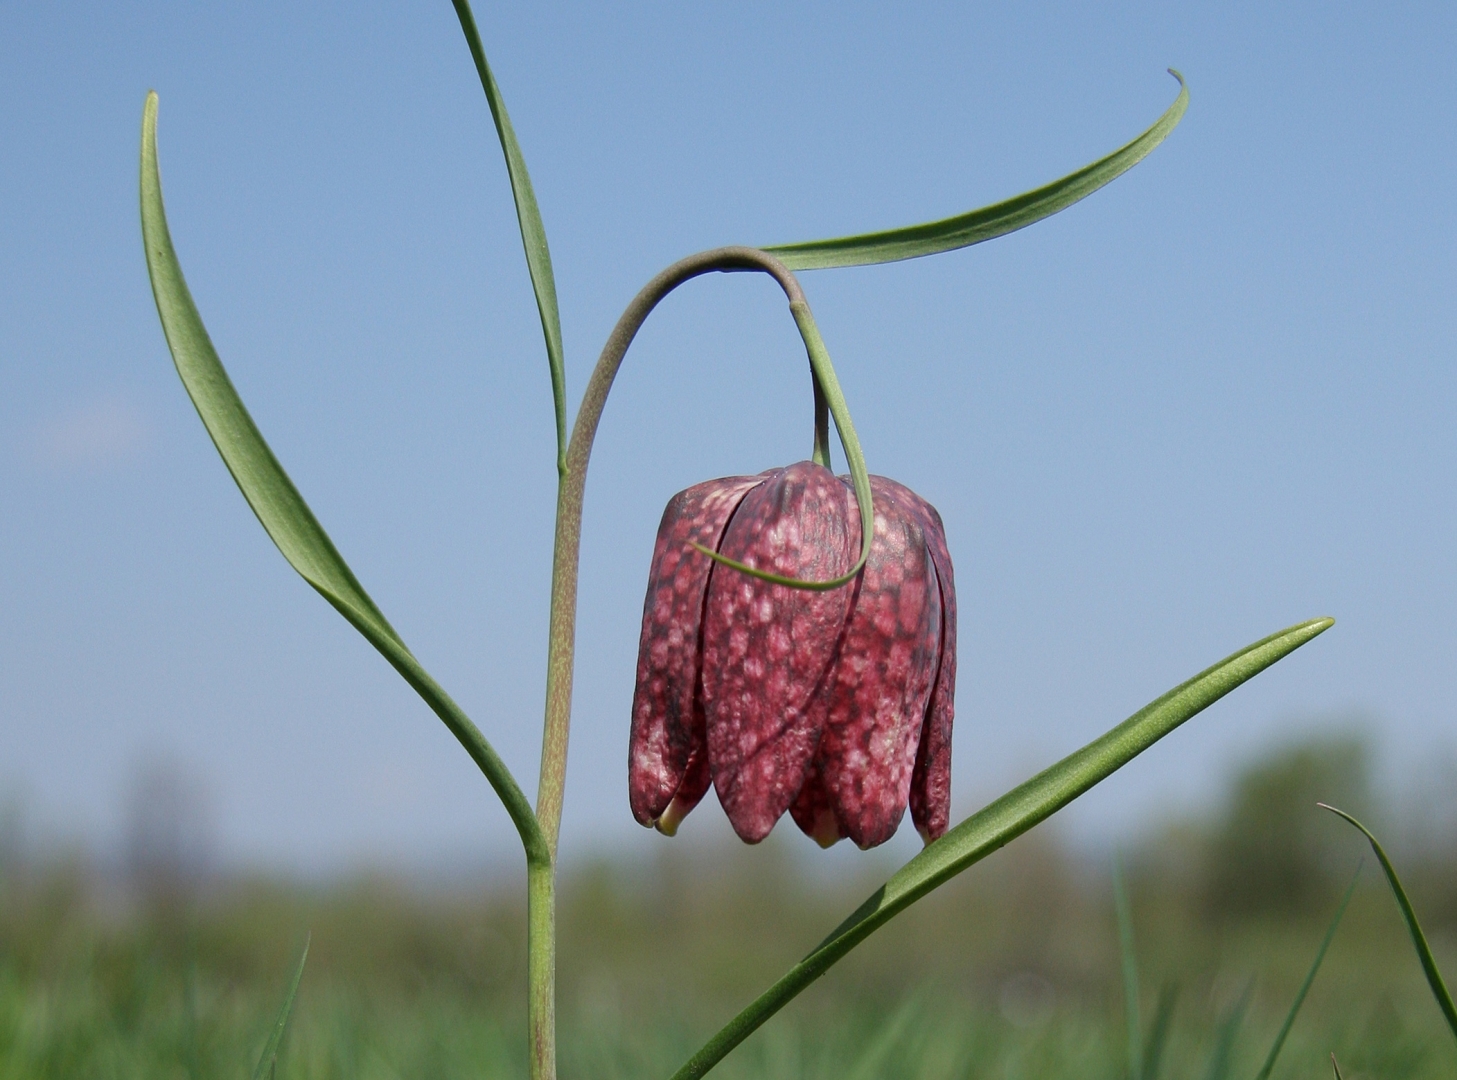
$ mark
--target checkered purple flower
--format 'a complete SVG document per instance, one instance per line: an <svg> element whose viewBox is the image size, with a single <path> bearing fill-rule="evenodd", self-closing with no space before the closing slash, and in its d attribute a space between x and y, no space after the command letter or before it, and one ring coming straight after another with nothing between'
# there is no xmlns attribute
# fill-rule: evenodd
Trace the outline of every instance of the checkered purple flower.
<svg viewBox="0 0 1457 1080"><path fill-rule="evenodd" d="M897 482L871 475L875 529L869 558L861 573L843 587L820 591L776 585L717 563L692 547L693 542L757 569L801 580L827 580L849 572L861 548L860 517L849 482L816 463L802 462L752 477L731 477L698 484L671 499L660 525L649 577L633 706L629 762L630 803L636 819L671 835L712 784L737 834L751 844L764 838L787 809L803 831L826 847L846 836L865 849L891 838L909 804L914 824L929 842L947 829L955 667L956 610L952 569L939 514L929 504Z"/></svg>

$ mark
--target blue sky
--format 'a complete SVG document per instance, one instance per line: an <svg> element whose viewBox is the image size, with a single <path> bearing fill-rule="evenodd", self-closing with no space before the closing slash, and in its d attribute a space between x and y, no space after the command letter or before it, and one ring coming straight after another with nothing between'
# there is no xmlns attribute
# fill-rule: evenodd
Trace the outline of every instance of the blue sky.
<svg viewBox="0 0 1457 1080"><path fill-rule="evenodd" d="M627 10L540 3L476 13L532 173L556 263L572 405L618 312L647 277L678 257L708 246L810 239L936 218L1014 194L1083 165L1142 131L1174 98L1178 66L1192 91L1188 117L1155 154L1105 191L1033 228L966 251L890 266L803 276L871 463L940 507L956 562L962 621L954 789L959 814L1097 734L1181 679L1264 633L1317 614L1341 620L1333 631L1205 714L1066 813L1073 835L1104 842L1213 799L1229 769L1273 742L1359 719L1380 737L1388 777L1409 786L1452 769L1457 440L1454 287L1452 8L1431 5L639 5ZM114 843L128 786L142 762L171 759L205 786L224 858L307 869L509 852L510 826L463 752L368 646L287 568L238 496L174 375L149 294L137 223L137 139L145 90L161 94L159 151L172 231L195 297L244 400L335 541L405 639L535 790L553 498L551 411L543 350L503 166L483 97L449 3L418 5L5 5L0 14L0 393L0 797L23 802L35 832ZM802 351L783 304L768 281L739 275L695 281L661 307L633 348L606 412L587 493L574 732L562 850L649 853L665 841L631 822L624 787L628 707L647 560L662 504L682 486L807 457L811 409ZM716 809L704 808L673 842L693 844L728 833Z"/></svg>

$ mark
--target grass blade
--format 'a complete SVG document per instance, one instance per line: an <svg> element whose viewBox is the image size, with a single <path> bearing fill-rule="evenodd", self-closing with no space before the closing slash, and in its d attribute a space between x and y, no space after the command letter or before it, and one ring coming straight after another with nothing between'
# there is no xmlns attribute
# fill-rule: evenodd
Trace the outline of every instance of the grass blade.
<svg viewBox="0 0 1457 1080"><path fill-rule="evenodd" d="M1407 926L1430 988L1453 1034L1457 1037L1457 1009L1441 975L1411 903L1394 868L1381 845L1370 831L1354 817L1340 809L1321 803L1320 806L1342 818L1362 833L1369 842L1387 878Z"/></svg>
<svg viewBox="0 0 1457 1080"><path fill-rule="evenodd" d="M886 1064L892 1053L902 1041L911 1023L924 1009L924 1002L913 996L904 1002L885 1020L855 1061L845 1080L872 1080L893 1073L894 1069L887 1069Z"/></svg>
<svg viewBox="0 0 1457 1080"><path fill-rule="evenodd" d="M278 1055L304 971L311 941L311 935L306 941L279 1013L253 1073L253 1080L275 1080Z"/></svg>
<svg viewBox="0 0 1457 1080"><path fill-rule="evenodd" d="M544 227L524 159L502 97L488 63L468 0L452 0L484 90L505 159L530 276L538 308L547 352L553 396L557 441L557 465L560 476L566 472L565 456L567 440L564 361L558 304L550 255Z"/></svg>
<svg viewBox="0 0 1457 1080"><path fill-rule="evenodd" d="M1251 999L1253 987L1252 981L1246 987L1238 1001L1232 1006L1219 1028L1214 1052L1211 1058L1209 1067L1205 1075L1206 1080L1226 1080L1230 1070L1234 1043Z"/></svg>
<svg viewBox="0 0 1457 1080"><path fill-rule="evenodd" d="M920 898L1023 833L1078 797L1200 711L1330 627L1335 620L1323 618L1301 623L1253 643L1167 693L1091 743L994 801L928 846L905 865L800 962L715 1035L674 1074L674 1080L692 1080L703 1075L749 1035L879 927Z"/></svg>
<svg viewBox="0 0 1457 1080"><path fill-rule="evenodd" d="M1056 181L1004 201L946 219L891 230L830 239L764 247L794 270L861 266L909 259L965 247L1011 233L1052 215L1095 192L1137 164L1162 142L1182 118L1188 106L1188 93L1182 76L1173 69L1168 69L1181 85L1175 101L1149 129L1116 151Z"/></svg>
<svg viewBox="0 0 1457 1080"><path fill-rule="evenodd" d="M1361 874L1363 864L1358 864L1355 874L1328 928L1312 964L1273 1043L1262 1067L1255 1080L1268 1080L1281 1050L1306 997L1353 896Z"/></svg>
<svg viewBox="0 0 1457 1080"><path fill-rule="evenodd" d="M1341 1072L1339 1068L1337 1060L1333 1052L1331 1054L1331 1063L1333 1068L1334 1080L1343 1080Z"/></svg>
<svg viewBox="0 0 1457 1080"><path fill-rule="evenodd" d="M149 273L158 311L177 371L221 457L265 530L294 569L377 649L433 709L471 755L506 806L529 854L546 852L534 814L508 769L468 717L424 670L355 577L265 441L232 384L212 344L186 284L171 238L164 207L156 152L157 95L147 94L142 127L140 196L143 237Z"/></svg>
<svg viewBox="0 0 1457 1080"><path fill-rule="evenodd" d="M1142 1064L1142 1080L1157 1080L1161 1068L1162 1058L1179 994L1178 983L1166 983L1161 987L1153 1022L1145 1045Z"/></svg>
<svg viewBox="0 0 1457 1080"><path fill-rule="evenodd" d="M1134 948L1132 917L1120 860L1115 854L1113 865L1113 891L1119 935L1123 990L1124 990L1128 1065L1130 1080L1142 1080L1142 1066L1141 1053L1143 1041L1141 1031L1139 986Z"/></svg>

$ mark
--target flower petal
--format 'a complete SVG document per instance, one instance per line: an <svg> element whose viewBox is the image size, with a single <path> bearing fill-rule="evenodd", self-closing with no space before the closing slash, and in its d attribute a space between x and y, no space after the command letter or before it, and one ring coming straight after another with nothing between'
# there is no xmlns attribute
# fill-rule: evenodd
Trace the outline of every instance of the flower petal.
<svg viewBox="0 0 1457 1080"><path fill-rule="evenodd" d="M731 477L700 483L674 496L665 510L656 541L645 602L632 715L629 755L629 795L633 814L640 823L651 826L663 815L677 794L689 805L677 807L679 819L701 798L708 784L705 771L696 793L682 789L694 749L704 750L702 707L696 699L703 607L713 561L692 549L690 542L717 549L725 527L746 492L764 477Z"/></svg>
<svg viewBox="0 0 1457 1080"><path fill-rule="evenodd" d="M740 838L752 843L763 839L800 792L818 745L828 702L828 679L845 625L851 589L803 590L773 584L715 565L709 584L703 631L702 685L711 772L720 801ZM756 568L798 578L822 580L845 573L856 561L860 537L852 493L826 468L810 462L801 462L778 471L745 496L724 535L719 551Z"/></svg>
<svg viewBox="0 0 1457 1080"><path fill-rule="evenodd" d="M790 814L803 833L813 839L823 848L831 847L846 835L831 804L830 795L824 785L817 756L799 793L790 807Z"/></svg>
<svg viewBox="0 0 1457 1080"><path fill-rule="evenodd" d="M949 827L951 752L956 672L957 611L953 570L942 521L934 507L914 493L902 487L904 503L918 514L935 569L941 600L942 620L940 661L918 748L916 767L909 798L913 822L926 842L939 838Z"/></svg>
<svg viewBox="0 0 1457 1080"><path fill-rule="evenodd" d="M919 513L904 505L905 488L880 476L870 477L875 504L875 530L870 557L856 587L851 614L835 668L825 729L815 763L841 832L863 849L883 843L895 833L907 807L922 729L940 657L941 600Z"/></svg>

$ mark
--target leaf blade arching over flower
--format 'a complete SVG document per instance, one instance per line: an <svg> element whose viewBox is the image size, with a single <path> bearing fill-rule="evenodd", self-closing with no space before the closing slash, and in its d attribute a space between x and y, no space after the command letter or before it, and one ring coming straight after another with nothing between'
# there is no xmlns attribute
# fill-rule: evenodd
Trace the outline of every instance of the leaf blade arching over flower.
<svg viewBox="0 0 1457 1080"><path fill-rule="evenodd" d="M821 240L767 246L763 248L793 270L844 268L900 261L960 249L1019 230L1071 206L1122 175L1153 151L1181 120L1188 106L1188 91L1181 73L1170 67L1169 72L1181 86L1176 99L1150 128L1114 152L1053 182L1005 200L952 217L894 229Z"/></svg>

